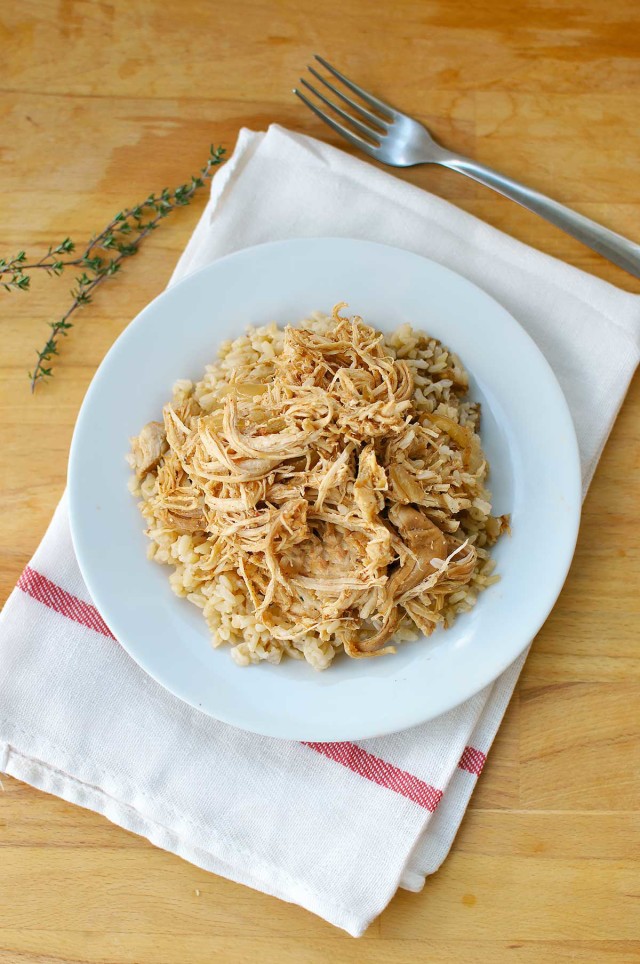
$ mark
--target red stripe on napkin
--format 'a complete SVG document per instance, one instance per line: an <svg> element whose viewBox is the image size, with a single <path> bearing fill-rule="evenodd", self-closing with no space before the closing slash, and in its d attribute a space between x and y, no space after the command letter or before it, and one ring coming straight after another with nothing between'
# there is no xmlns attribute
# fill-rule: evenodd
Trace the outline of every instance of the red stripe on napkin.
<svg viewBox="0 0 640 964"><path fill-rule="evenodd" d="M115 639L96 608L64 590L39 572L27 566L19 578L17 585L24 592L41 603L76 622L81 624L112 639Z"/></svg>
<svg viewBox="0 0 640 964"><path fill-rule="evenodd" d="M444 792L413 775L369 753L354 743L304 743L309 748L357 773L362 777L406 797L431 812L435 810ZM42 604L64 616L111 639L115 638L95 607L71 594L31 567L27 566L18 580L17 587ZM458 767L476 776L480 774L486 760L486 754L468 745L462 755Z"/></svg>
<svg viewBox="0 0 640 964"><path fill-rule="evenodd" d="M409 773L369 753L357 745L349 742L332 743L303 743L313 750L344 766L363 777L379 785L387 788L411 800L431 812L435 810L444 792Z"/></svg>
<svg viewBox="0 0 640 964"><path fill-rule="evenodd" d="M465 770L474 775L479 776L483 768L486 761L486 755L481 751L469 746L466 746L458 765L460 769Z"/></svg>

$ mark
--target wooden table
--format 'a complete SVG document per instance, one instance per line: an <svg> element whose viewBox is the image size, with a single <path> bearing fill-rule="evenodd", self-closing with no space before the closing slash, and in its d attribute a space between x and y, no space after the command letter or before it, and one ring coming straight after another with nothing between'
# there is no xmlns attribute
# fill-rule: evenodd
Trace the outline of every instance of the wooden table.
<svg viewBox="0 0 640 964"><path fill-rule="evenodd" d="M0 800L0 962L108 962L114 964L297 962L627 962L640 959L639 868L640 551L638 546L640 382L636 379L609 441L587 500L576 559L560 601L537 640L451 855L419 896L401 892L358 943L309 913L204 872L109 824L106 820L6 778ZM328 132L294 100L289 90L314 51L324 54L371 88L427 122L444 141L549 193L620 232L640 238L639 16L628 1L494 0L483 7L446 0L369 3L365 0L194 2L40 0L4 6L0 18L2 110L0 255L23 247L36 254L68 234L80 242L105 224L114 212L167 184L174 186L200 167L212 140L232 147L241 125L262 129L273 121L325 138ZM202 197L166 222L118 280L104 287L67 342L52 383L31 398L25 374L51 320L67 305L67 281L35 278L30 293L0 294L2 316L2 517L1 590L5 598L37 544L63 490L69 441L81 398L103 354L134 314L162 289L205 201ZM398 175L451 200L511 234L630 291L640 292L640 283L519 207L450 172L420 167Z"/></svg>

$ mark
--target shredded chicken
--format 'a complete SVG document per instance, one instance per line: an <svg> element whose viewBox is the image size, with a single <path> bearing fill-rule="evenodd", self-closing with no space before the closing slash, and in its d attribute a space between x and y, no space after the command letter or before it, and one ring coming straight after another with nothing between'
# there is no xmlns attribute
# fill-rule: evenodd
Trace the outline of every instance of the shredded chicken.
<svg viewBox="0 0 640 964"><path fill-rule="evenodd" d="M157 466L164 452L168 447L163 423L153 421L144 426L139 436L131 440L132 450L132 465L138 478L142 478Z"/></svg>
<svg viewBox="0 0 640 964"><path fill-rule="evenodd" d="M163 409L163 423L150 422L132 442L132 464L139 479L154 475L143 510L152 522L176 533L196 534L198 567L210 580L232 571L241 577L256 618L275 639L291 644L312 634L331 639L354 659L396 651L389 643L400 625L415 624L426 635L443 622L447 602L470 583L485 552L509 523L504 518L475 523L489 505L484 484L487 468L476 432L477 411L456 406L467 387L466 375L457 365L432 374L434 380L447 378L453 403L427 410L424 381L418 391L415 382L420 360L404 359L388 347L383 336L356 317L344 318L336 305L329 330L287 327L281 352L274 355L260 381L247 381L237 372L214 400L202 405L188 390Z"/></svg>

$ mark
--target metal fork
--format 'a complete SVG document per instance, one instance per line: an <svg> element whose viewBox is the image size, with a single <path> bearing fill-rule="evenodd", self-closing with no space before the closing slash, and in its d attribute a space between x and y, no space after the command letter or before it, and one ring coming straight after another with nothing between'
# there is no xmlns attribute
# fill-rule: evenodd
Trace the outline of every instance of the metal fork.
<svg viewBox="0 0 640 964"><path fill-rule="evenodd" d="M351 144L381 162L391 166L404 167L425 163L435 163L459 172L489 187L538 214L636 277L640 277L640 246L552 199L476 161L445 149L437 143L422 124L376 97L352 81L317 54L315 58L343 87L338 87L311 66L307 68L314 78L351 110L347 110L325 93L303 78L300 83L345 124L335 119L298 88L293 91L316 115ZM356 102L343 88L355 93L365 104Z"/></svg>

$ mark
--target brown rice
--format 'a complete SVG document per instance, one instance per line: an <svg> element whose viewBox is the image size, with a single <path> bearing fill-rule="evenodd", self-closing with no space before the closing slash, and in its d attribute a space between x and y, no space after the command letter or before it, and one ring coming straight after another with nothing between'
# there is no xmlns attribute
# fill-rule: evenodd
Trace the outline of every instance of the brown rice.
<svg viewBox="0 0 640 964"><path fill-rule="evenodd" d="M508 522L491 516L491 497L485 486L488 469L477 435L480 416L479 404L465 398L469 380L458 358L438 341L404 324L380 342L390 358L405 363L412 379L411 418L433 417L433 460L422 472L425 497L421 504L429 518L473 551L473 569L469 579L432 606L428 591L423 605L417 596L409 608L422 616L411 617L406 609L393 636L394 643L420 636L416 620L427 632L436 625L449 626L456 616L474 606L479 592L496 580L488 550ZM325 619L320 628L310 628L292 638L278 638L257 612L242 568L217 570L207 563L214 536L205 530L185 531L170 522L159 495L159 474L167 447L165 442L159 459L133 477L130 486L147 524L148 558L173 569L169 577L174 592L202 609L214 646L229 644L234 659L240 666L264 661L278 664L284 654L307 661L316 669L326 669L343 646L339 619ZM267 384L274 378L274 363L283 350L286 331L272 324L251 329L233 341L225 341L218 350L218 360L207 366L201 381L180 380L174 384L172 404L174 411L187 405L194 420L220 411L234 386L258 383ZM330 336L338 318L316 313L298 327L323 336ZM473 441L477 457L472 471L465 462L459 435ZM136 455L128 457L135 469ZM377 628L374 610L372 628Z"/></svg>

